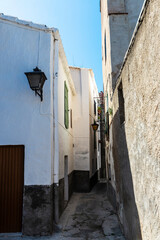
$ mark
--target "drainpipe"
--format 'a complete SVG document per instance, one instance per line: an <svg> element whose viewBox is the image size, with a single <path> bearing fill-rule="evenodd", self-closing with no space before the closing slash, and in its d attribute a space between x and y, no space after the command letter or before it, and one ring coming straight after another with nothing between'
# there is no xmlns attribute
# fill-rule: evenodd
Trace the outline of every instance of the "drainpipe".
<svg viewBox="0 0 160 240"><path fill-rule="evenodd" d="M58 38L55 37L54 40L54 80L54 104L53 102L54 110L54 152L54 164L53 162L54 168L54 208L54 215L55 223L58 223L59 219L59 179L59 143L58 124L58 75L59 57L59 42Z"/></svg>

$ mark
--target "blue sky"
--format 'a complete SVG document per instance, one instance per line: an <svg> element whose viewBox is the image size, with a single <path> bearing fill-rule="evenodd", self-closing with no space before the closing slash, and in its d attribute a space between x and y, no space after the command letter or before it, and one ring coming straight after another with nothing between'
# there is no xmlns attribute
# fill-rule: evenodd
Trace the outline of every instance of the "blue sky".
<svg viewBox="0 0 160 240"><path fill-rule="evenodd" d="M32 21L36 23L45 24L49 27L53 27L58 28L60 33L69 65L81 67L92 68L94 72L98 88L99 91L103 90L102 77L102 68L101 45L101 20L99 4L99 0L1 0L0 5L0 12L9 15L17 17L21 19L26 20Z"/></svg>

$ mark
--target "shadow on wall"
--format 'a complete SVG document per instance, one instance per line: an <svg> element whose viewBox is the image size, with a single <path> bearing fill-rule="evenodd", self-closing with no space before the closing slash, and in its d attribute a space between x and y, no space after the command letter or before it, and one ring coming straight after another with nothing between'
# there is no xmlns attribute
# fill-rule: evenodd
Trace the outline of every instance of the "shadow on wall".
<svg viewBox="0 0 160 240"><path fill-rule="evenodd" d="M128 240L142 240L140 224L138 212L135 200L135 196L134 193L132 175L130 165L130 160L129 158L127 144L125 130L125 123L121 121L121 117L118 110L115 115L112 122L113 130L112 132L113 136L113 150L112 148L113 153L115 172L116 179L117 199L117 207L118 213L122 226L125 235Z"/></svg>

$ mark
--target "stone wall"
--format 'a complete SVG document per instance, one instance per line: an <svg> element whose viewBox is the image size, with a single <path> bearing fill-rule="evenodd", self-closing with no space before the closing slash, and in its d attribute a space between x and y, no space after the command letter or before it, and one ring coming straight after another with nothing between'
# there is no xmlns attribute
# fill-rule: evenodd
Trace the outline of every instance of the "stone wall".
<svg viewBox="0 0 160 240"><path fill-rule="evenodd" d="M101 0L100 3L101 18L102 44L102 58L103 78L104 94L107 98L107 101L105 101L105 113L106 113L113 108L112 104L112 100L113 92L115 88L118 75L123 62L124 57L126 52L138 18L144 0ZM113 145L112 126L112 118L111 114L108 114L108 120L111 125L110 126L106 139L106 147L105 151L106 163L108 186L108 195L110 198L114 207L116 207L115 201L116 203L115 195L116 189L115 182L115 178L114 161L112 149L114 147Z"/></svg>
<svg viewBox="0 0 160 240"><path fill-rule="evenodd" d="M160 66L159 39L160 35L160 20L159 15L160 1L154 0L147 1L140 19L138 27L131 44L120 75L118 81L113 97L113 109L112 130L113 143L112 152L114 159L114 166L116 179L117 205L119 217L127 239L137 240L141 239L146 240L156 240L160 239L160 196L159 192L160 178L160 92L159 72Z"/></svg>
<svg viewBox="0 0 160 240"><path fill-rule="evenodd" d="M53 185L49 186L41 186L34 185L30 186L25 186L24 190L23 209L23 226L22 233L25 235L32 235L30 236L37 235L48 235L52 234L53 228Z"/></svg>

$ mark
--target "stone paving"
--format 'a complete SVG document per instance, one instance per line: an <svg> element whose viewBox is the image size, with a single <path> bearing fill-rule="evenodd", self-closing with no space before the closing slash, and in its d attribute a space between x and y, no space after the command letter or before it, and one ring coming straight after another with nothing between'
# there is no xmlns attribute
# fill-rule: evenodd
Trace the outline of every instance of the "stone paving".
<svg viewBox="0 0 160 240"><path fill-rule="evenodd" d="M0 240L90 240L94 239L99 240L125 240L121 232L117 216L114 211L113 208L108 200L106 192L106 183L98 183L93 189L90 193L74 193L66 209L61 217L59 225L57 227L57 232L52 235L54 236L46 237L22 237L18 236L12 237L5 236L4 238L0 237Z"/></svg>

